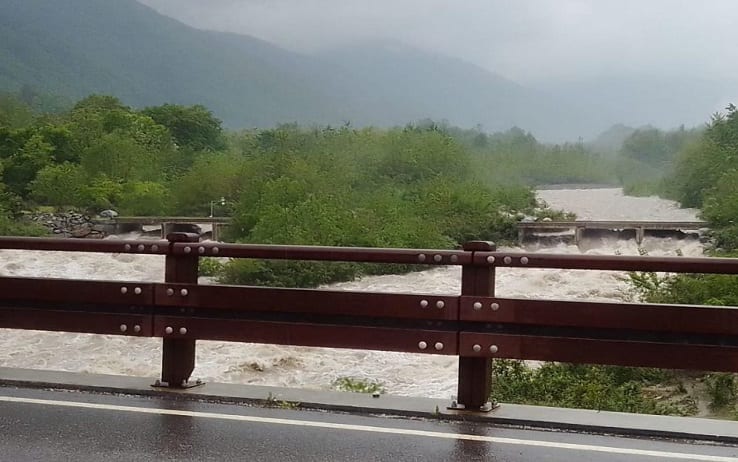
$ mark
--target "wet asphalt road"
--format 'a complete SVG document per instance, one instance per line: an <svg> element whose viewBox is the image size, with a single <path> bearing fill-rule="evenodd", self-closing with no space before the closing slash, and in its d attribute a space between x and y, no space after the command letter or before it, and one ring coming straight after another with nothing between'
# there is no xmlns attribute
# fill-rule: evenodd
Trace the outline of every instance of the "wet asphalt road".
<svg viewBox="0 0 738 462"><path fill-rule="evenodd" d="M276 462L299 461L549 461L554 462L595 461L637 461L700 460L717 462L738 460L738 449L726 446L496 427L486 424L462 422L446 422L338 414L323 412L229 405L149 397L107 395L82 392L50 391L0 387L0 461L272 461Z"/></svg>

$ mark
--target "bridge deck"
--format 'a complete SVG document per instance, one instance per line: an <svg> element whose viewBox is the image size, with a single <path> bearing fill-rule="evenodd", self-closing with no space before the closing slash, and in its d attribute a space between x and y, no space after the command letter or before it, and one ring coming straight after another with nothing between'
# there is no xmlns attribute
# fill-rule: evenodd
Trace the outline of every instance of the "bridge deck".
<svg viewBox="0 0 738 462"><path fill-rule="evenodd" d="M29 388L0 386L0 426L3 430L0 451L8 460L180 460L257 461L360 460L392 461L401 460L457 461L497 460L520 461L540 460L559 461L620 461L687 460L725 462L738 458L738 447L692 442L687 434L682 439L648 439L570 431L554 431L515 426L514 421L504 425L493 421L495 413L487 414L488 420L407 419L318 412L290 408L291 402L274 401L271 408L227 404L160 395L144 396L55 391ZM641 419L667 421L684 419L684 428L700 429L695 419L603 413L637 425ZM378 403L391 397L367 398ZM735 422L720 422L725 427L736 426Z"/></svg>

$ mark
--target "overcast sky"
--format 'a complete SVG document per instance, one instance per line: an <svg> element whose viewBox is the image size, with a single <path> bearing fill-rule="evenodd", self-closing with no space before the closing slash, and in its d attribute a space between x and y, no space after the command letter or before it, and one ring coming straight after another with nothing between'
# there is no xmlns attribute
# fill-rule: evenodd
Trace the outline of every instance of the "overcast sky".
<svg viewBox="0 0 738 462"><path fill-rule="evenodd" d="M418 47L462 58L522 83L532 83L547 79L574 80L593 76L633 74L657 76L677 74L715 78L735 78L738 74L738 1L732 0L463 0L140 0L146 4L195 27L249 34L292 50L309 51L360 41L380 39L396 40Z"/></svg>

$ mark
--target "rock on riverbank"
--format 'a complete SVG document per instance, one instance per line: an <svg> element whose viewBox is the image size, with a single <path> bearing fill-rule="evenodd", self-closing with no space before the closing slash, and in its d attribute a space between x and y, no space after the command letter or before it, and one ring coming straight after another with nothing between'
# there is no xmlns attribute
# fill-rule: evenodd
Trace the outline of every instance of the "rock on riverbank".
<svg viewBox="0 0 738 462"><path fill-rule="evenodd" d="M31 216L31 221L39 224L49 229L50 233L60 237L89 238L102 238L106 235L105 230L103 225L95 223L89 215L69 211L71 212L51 213L36 213Z"/></svg>

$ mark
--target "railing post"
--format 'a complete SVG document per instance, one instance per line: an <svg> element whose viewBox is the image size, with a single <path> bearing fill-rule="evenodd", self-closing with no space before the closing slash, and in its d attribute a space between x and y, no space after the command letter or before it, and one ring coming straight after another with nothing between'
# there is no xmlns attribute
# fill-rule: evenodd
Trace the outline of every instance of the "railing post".
<svg viewBox="0 0 738 462"><path fill-rule="evenodd" d="M641 226L641 227L636 228L636 242L639 246L640 245L642 244L645 237L645 227Z"/></svg>
<svg viewBox="0 0 738 462"><path fill-rule="evenodd" d="M460 355L459 362L459 370L457 394L457 399L451 408L486 412L494 408L490 401L492 364L492 358L465 357ZM461 294L467 296L494 296L495 280L495 270L493 266L479 266L467 265L462 267L462 281ZM494 243L483 241L474 241L464 244L463 251L493 251L497 248Z"/></svg>
<svg viewBox="0 0 738 462"><path fill-rule="evenodd" d="M163 344L161 380L155 385L173 388L185 388L197 385L201 382L191 384L188 382L195 365L196 339L183 339L163 338ZM196 284L198 280L198 257L196 253L192 255L174 255L170 252L166 255L165 266L165 282L180 283L191 283ZM190 233L170 233L166 237L170 245L177 242L199 242L199 235Z"/></svg>

